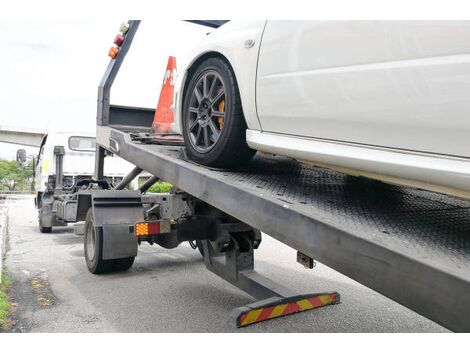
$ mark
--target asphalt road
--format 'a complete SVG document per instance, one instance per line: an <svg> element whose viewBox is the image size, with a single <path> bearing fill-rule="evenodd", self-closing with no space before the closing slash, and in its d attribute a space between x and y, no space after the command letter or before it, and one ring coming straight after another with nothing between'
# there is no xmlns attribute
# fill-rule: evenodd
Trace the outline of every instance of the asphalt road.
<svg viewBox="0 0 470 352"><path fill-rule="evenodd" d="M133 267L126 272L96 276L88 273L84 259L82 237L74 235L71 227L54 229L51 234L41 234L37 227L37 216L32 196L9 199L9 249L6 263L13 282L14 299L17 305L13 318L16 322L11 331L32 332L445 332L445 329L319 263L313 271L305 269L295 262L296 251L267 236L256 253L256 266L261 273L301 293L320 292L336 290L342 294L342 304L327 307L265 322L238 330L229 315L232 309L254 301L251 297L206 270L200 254L186 243L174 250L166 250L157 246L142 245Z"/></svg>

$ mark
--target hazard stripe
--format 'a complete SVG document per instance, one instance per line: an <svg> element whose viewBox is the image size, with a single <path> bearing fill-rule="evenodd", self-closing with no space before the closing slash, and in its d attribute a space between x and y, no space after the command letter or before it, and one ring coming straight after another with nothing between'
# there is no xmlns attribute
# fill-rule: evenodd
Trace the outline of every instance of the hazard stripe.
<svg viewBox="0 0 470 352"><path fill-rule="evenodd" d="M269 317L270 319L273 318L277 317L282 315L284 311L287 306L287 304L285 304L281 305L275 306L272 312Z"/></svg>
<svg viewBox="0 0 470 352"><path fill-rule="evenodd" d="M320 301L324 304L328 304L332 302L333 301L333 297L331 297L335 295L321 295L323 296L319 296Z"/></svg>
<svg viewBox="0 0 470 352"><path fill-rule="evenodd" d="M263 309L256 309L251 311L250 311L242 316L240 319L240 324L243 325L247 325L256 322L258 317L261 313Z"/></svg>
<svg viewBox="0 0 470 352"><path fill-rule="evenodd" d="M258 317L257 321L261 321L269 319L271 314L273 311L275 307L276 306L273 306L269 307L263 308L261 313Z"/></svg>
<svg viewBox="0 0 470 352"><path fill-rule="evenodd" d="M289 303L285 309L282 315L287 315L295 313L299 311L300 309L300 307L295 302L293 303Z"/></svg>
<svg viewBox="0 0 470 352"><path fill-rule="evenodd" d="M296 302L299 306L301 310L306 310L311 309L316 307L307 299L303 299Z"/></svg>
<svg viewBox="0 0 470 352"><path fill-rule="evenodd" d="M315 296L317 297L313 297L308 299L309 301L313 306L314 307L318 307L322 305L323 304L321 300L320 301L319 296Z"/></svg>
<svg viewBox="0 0 470 352"><path fill-rule="evenodd" d="M323 295L302 299L295 302L262 308L252 310L242 315L239 319L239 326L244 326L258 322L278 317L312 309L327 305L335 302L337 298L336 294L327 294Z"/></svg>

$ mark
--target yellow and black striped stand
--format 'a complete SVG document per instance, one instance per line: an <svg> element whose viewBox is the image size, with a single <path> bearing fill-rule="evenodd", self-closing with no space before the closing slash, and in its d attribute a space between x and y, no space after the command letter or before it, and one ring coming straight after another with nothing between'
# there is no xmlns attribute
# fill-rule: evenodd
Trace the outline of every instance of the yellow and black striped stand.
<svg viewBox="0 0 470 352"><path fill-rule="evenodd" d="M328 293L310 294L282 298L278 297L274 297L235 309L232 313L236 320L237 327L243 327L263 321L313 309L329 305L340 303L340 295L336 292L332 292Z"/></svg>

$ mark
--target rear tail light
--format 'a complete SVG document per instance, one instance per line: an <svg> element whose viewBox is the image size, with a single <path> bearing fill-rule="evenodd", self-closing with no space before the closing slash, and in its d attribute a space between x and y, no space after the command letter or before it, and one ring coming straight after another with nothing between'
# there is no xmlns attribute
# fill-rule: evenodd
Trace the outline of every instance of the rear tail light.
<svg viewBox="0 0 470 352"><path fill-rule="evenodd" d="M108 55L110 57L113 59L115 59L117 56L119 52L119 48L115 47L111 47L109 50Z"/></svg>
<svg viewBox="0 0 470 352"><path fill-rule="evenodd" d="M125 39L125 35L128 31L130 27L130 21L126 21L128 22L123 22L120 27L120 32L122 33L117 34L114 40L114 44L117 45L109 49L108 54L108 56L114 59L118 56L119 52L119 48L123 43Z"/></svg>
<svg viewBox="0 0 470 352"><path fill-rule="evenodd" d="M123 42L125 37L124 36L123 34L117 34L117 35L114 40L114 44L119 47L121 46Z"/></svg>
<svg viewBox="0 0 470 352"><path fill-rule="evenodd" d="M162 220L158 221L146 222L135 223L135 235L139 237L140 236L148 236L161 234L170 233L171 231L171 226L170 221L166 220Z"/></svg>

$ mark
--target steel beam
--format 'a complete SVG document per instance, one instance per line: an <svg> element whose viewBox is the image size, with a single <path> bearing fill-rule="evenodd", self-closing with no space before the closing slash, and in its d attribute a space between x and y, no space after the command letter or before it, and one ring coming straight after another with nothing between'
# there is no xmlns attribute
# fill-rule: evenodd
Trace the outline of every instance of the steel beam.
<svg viewBox="0 0 470 352"><path fill-rule="evenodd" d="M160 180L159 179L157 176L152 176L138 189L143 193L144 193L153 185Z"/></svg>
<svg viewBox="0 0 470 352"><path fill-rule="evenodd" d="M143 171L141 168L137 167L136 167L132 169L130 173L123 178L114 188L114 190L121 190L125 188L129 183Z"/></svg>

